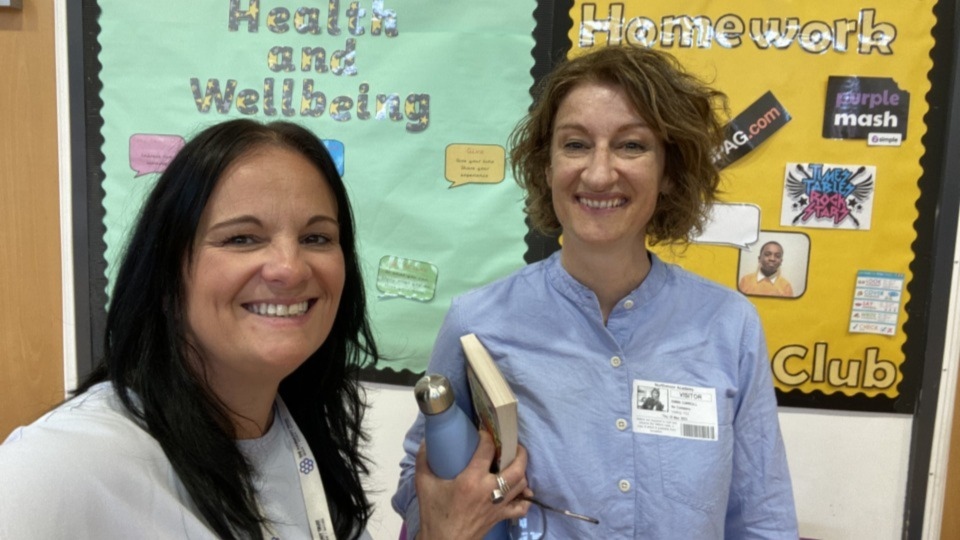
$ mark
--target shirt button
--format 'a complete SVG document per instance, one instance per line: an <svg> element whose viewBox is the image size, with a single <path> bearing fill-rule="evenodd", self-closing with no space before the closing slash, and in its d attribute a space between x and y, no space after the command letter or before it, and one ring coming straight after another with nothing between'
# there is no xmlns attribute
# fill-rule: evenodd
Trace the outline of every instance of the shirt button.
<svg viewBox="0 0 960 540"><path fill-rule="evenodd" d="M631 485L629 481L624 479L619 481L618 486L621 492L626 493L630 491Z"/></svg>
<svg viewBox="0 0 960 540"><path fill-rule="evenodd" d="M626 420L622 418L620 418L616 420L616 425L617 429L621 431L625 430L628 426L628 424Z"/></svg>
<svg viewBox="0 0 960 540"><path fill-rule="evenodd" d="M623 363L622 362L621 358L617 356L613 356L610 360L610 364L614 367L619 367Z"/></svg>
<svg viewBox="0 0 960 540"><path fill-rule="evenodd" d="M632 309L634 306L634 301L629 299L625 301L623 305L625 309Z"/></svg>

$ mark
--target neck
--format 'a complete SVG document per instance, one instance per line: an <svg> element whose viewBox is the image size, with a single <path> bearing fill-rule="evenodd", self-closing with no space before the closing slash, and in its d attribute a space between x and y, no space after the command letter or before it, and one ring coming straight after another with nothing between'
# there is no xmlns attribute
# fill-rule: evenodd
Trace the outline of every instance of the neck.
<svg viewBox="0 0 960 540"><path fill-rule="evenodd" d="M606 324L610 313L619 301L640 285L649 273L651 266L649 255L644 247L628 251L593 250L589 249L569 249L566 245L561 252L561 261L566 271L578 281L595 293L599 302L604 324Z"/></svg>
<svg viewBox="0 0 960 540"><path fill-rule="evenodd" d="M278 392L278 385L248 386L224 384L222 383L213 388L215 393L227 410L228 415L234 426L234 435L236 439L255 439L263 436L270 429L274 416L273 406Z"/></svg>

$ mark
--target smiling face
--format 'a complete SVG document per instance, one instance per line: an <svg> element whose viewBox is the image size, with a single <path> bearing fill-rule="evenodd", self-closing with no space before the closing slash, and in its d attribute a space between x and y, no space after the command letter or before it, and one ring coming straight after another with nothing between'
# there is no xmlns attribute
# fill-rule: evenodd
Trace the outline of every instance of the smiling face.
<svg viewBox="0 0 960 540"><path fill-rule="evenodd" d="M665 158L664 144L640 115L620 88L611 84L589 82L576 86L561 102L554 120L547 177L552 193L553 206L563 229L563 249L585 252L601 249L619 250L631 256L645 255L645 230L654 212L658 195L670 187L664 176Z"/></svg>
<svg viewBox="0 0 960 540"><path fill-rule="evenodd" d="M209 383L214 390L251 384L275 386L317 350L330 332L340 301L345 279L344 257L339 241L338 211L333 192L319 170L301 154L279 146L261 146L228 167L210 197L199 223L191 262L185 273L187 337L196 349Z"/></svg>
<svg viewBox="0 0 960 540"><path fill-rule="evenodd" d="M783 249L778 243L770 242L762 246L761 252L758 258L761 272L767 277L774 275L779 269L782 263L783 257Z"/></svg>

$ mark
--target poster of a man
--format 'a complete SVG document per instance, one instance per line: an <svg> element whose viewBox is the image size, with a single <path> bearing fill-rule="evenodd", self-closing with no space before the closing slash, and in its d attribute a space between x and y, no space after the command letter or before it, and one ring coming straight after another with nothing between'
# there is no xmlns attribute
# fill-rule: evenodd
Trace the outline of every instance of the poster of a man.
<svg viewBox="0 0 960 540"><path fill-rule="evenodd" d="M810 241L807 235L800 233L774 233L767 231L760 234L757 242L750 247L742 250L738 272L739 278L737 285L739 290L746 295L779 298L795 298L801 296L806 288L806 269L810 252Z"/></svg>
<svg viewBox="0 0 960 540"><path fill-rule="evenodd" d="M756 273L743 276L740 281L739 288L744 294L753 295L794 297L793 289L789 281L781 275L780 269L783 262L784 250L781 244L775 241L767 241L761 248L758 258L758 267Z"/></svg>

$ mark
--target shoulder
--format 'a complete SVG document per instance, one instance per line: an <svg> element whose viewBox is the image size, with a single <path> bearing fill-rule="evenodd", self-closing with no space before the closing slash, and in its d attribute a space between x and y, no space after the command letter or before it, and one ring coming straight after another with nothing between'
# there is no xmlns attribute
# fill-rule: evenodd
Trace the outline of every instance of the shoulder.
<svg viewBox="0 0 960 540"><path fill-rule="evenodd" d="M557 264L555 258L551 257L525 266L505 276L479 287L466 292L455 298L452 303L460 308L482 309L488 306L502 308L502 301L508 298L525 297L539 294L546 285L546 275L548 270L552 265Z"/></svg>
<svg viewBox="0 0 960 540"><path fill-rule="evenodd" d="M665 268L665 286L671 295L697 300L693 304L699 309L717 309L722 308L728 312L732 310L748 317L756 317L757 313L753 304L740 292L688 271L677 265L660 260L653 255L654 259Z"/></svg>
<svg viewBox="0 0 960 540"><path fill-rule="evenodd" d="M0 447L0 537L142 537L145 522L151 527L149 537L212 537L203 521L198 517L190 499L159 444L124 407L108 382L97 386L61 405L32 424L18 429Z"/></svg>
<svg viewBox="0 0 960 540"><path fill-rule="evenodd" d="M62 404L33 423L15 430L0 447L0 477L17 479L18 490L27 486L42 490L47 486L56 489L69 482L92 475L101 478L105 472L122 470L126 461L144 467L144 458L155 458L160 447L153 438L135 422L123 407L109 384L102 384Z"/></svg>
<svg viewBox="0 0 960 540"><path fill-rule="evenodd" d="M9 443L20 443L48 437L74 436L84 438L93 432L101 435L105 434L126 433L132 430L143 431L123 405L117 393L110 383L99 383L86 392L68 400L42 416L32 424L19 428L2 447L6 448Z"/></svg>
<svg viewBox="0 0 960 540"><path fill-rule="evenodd" d="M0 476L3 480L0 490L0 536L33 530L39 536L61 536L65 534L95 536L121 523L131 525L135 519L143 518L142 510L158 503L152 486L173 486L175 475L159 444L126 412L110 384L93 386L89 391L66 402L33 423L15 430L0 447ZM57 516L56 520L44 521L49 516Z"/></svg>

